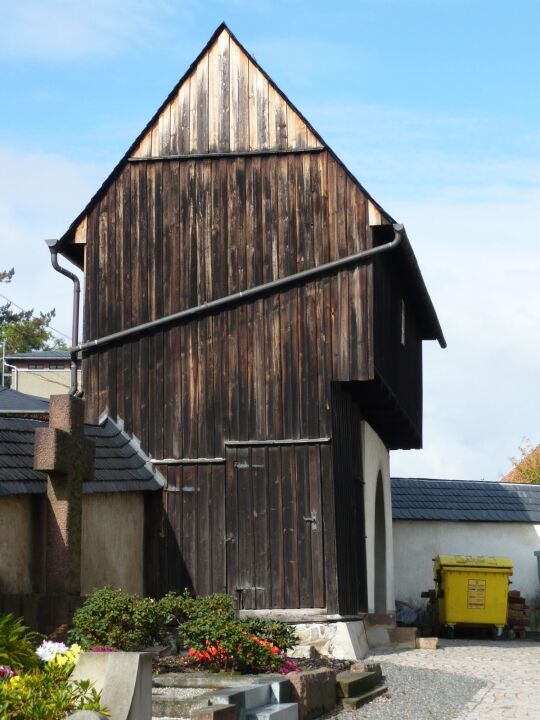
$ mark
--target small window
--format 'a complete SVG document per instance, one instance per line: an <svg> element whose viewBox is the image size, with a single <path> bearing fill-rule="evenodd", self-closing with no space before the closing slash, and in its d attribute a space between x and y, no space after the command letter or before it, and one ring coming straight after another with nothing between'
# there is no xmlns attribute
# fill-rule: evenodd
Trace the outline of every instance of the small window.
<svg viewBox="0 0 540 720"><path fill-rule="evenodd" d="M28 365L28 369L36 370L40 370L44 369L44 365L42 364L35 364L29 363Z"/></svg>
<svg viewBox="0 0 540 720"><path fill-rule="evenodd" d="M50 363L49 365L49 369L52 370L61 370L65 369L66 366L63 364L56 364Z"/></svg>
<svg viewBox="0 0 540 720"><path fill-rule="evenodd" d="M406 341L406 312L404 300L402 298L401 303L401 345L405 347Z"/></svg>

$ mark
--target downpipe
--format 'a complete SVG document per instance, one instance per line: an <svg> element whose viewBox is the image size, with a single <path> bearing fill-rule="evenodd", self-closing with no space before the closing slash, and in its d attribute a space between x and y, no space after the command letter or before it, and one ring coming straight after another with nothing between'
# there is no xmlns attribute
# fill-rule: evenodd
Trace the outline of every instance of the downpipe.
<svg viewBox="0 0 540 720"><path fill-rule="evenodd" d="M45 240L49 248L51 256L51 264L55 270L72 280L73 284L73 302L72 325L72 339L70 352L71 362L71 386L69 390L69 395L76 395L78 390L78 374L77 355L79 319L80 295L80 282L78 277L73 273L65 268L61 267L58 262L57 239Z"/></svg>
<svg viewBox="0 0 540 720"><path fill-rule="evenodd" d="M259 297L273 291L287 288L292 285L314 279L330 272L368 260L373 257L392 250L402 242L405 231L403 225L394 223L394 239L386 244L364 250L350 256L336 260L302 271L214 300L150 321L92 340L84 342L79 345L74 341L72 349L75 353L104 346L133 335L157 328L173 322L187 320L221 310L234 304ZM76 277L67 271L54 265L54 260L52 265L61 272L72 278Z"/></svg>

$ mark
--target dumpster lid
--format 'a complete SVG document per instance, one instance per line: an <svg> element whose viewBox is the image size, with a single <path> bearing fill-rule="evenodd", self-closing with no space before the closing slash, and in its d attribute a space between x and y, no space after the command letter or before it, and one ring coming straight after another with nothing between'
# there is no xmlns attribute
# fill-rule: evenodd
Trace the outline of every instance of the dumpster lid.
<svg viewBox="0 0 540 720"><path fill-rule="evenodd" d="M443 555L438 555L434 560L437 565L444 566L457 566L480 567L513 568L513 564L510 558L498 556L487 556Z"/></svg>

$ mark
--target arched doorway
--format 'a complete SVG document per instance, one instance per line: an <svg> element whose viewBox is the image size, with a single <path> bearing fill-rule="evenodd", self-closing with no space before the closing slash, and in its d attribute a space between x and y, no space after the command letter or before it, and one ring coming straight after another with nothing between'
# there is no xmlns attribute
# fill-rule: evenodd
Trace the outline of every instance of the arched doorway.
<svg viewBox="0 0 540 720"><path fill-rule="evenodd" d="M381 471L378 472L375 502L375 529L374 538L375 542L374 553L374 586L375 612L382 613L387 613L386 578L387 574L386 567L386 533L385 510L383 482Z"/></svg>

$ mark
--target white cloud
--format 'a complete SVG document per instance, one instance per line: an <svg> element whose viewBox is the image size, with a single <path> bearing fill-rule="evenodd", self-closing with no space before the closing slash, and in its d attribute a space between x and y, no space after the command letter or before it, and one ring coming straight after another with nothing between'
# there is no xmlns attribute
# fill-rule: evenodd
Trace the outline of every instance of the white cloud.
<svg viewBox="0 0 540 720"><path fill-rule="evenodd" d="M527 435L536 443L540 437L540 294L540 224L538 194L533 192L514 193L509 190L504 197L494 192L491 202L455 201L452 195L445 201L394 202L393 208L405 223L448 342L448 348L442 352L434 343L424 343L424 450L393 453L392 472L397 475L408 475L495 480L510 469L509 457L514 455L522 438Z"/></svg>
<svg viewBox="0 0 540 720"><path fill-rule="evenodd" d="M163 35L164 22L171 11L171 3L166 0L94 0L87 2L80 0L19 0L15 2L2 1L0 5L2 20L0 24L0 49L1 55L58 61L96 56L112 56L123 50L129 45L140 46ZM192 3L176 5L176 12L182 14L183 8L187 10Z"/></svg>
<svg viewBox="0 0 540 720"><path fill-rule="evenodd" d="M77 164L55 155L18 153L0 148L0 165L2 169L0 176L0 269L15 268L16 274L11 284L0 286L0 292L25 309L33 308L44 311L54 307L58 313L52 325L69 335L71 326L71 283L52 269L44 239L58 237L62 234L94 193L108 172L106 167L90 164Z"/></svg>

